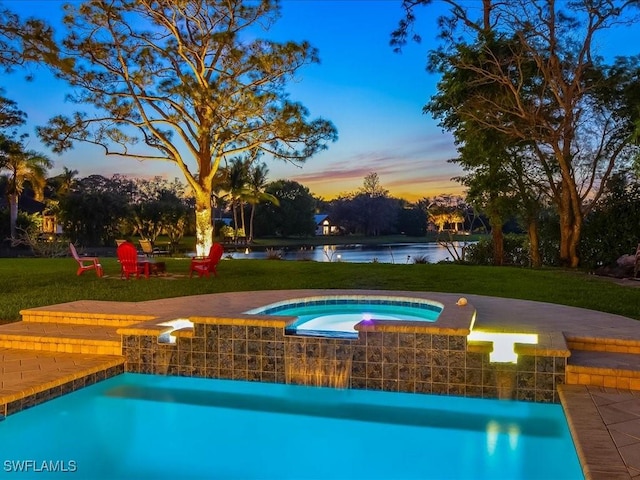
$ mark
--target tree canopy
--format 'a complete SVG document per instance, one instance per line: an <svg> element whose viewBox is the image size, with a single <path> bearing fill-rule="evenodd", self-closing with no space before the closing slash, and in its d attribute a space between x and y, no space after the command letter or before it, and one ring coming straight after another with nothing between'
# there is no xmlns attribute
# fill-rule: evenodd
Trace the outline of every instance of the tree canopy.
<svg viewBox="0 0 640 480"><path fill-rule="evenodd" d="M278 17L278 2L271 0L244 2L240 0L91 0L67 5L64 22L66 34L60 44L60 60L48 60L49 66L74 89L72 101L89 107L91 113L80 111L71 116L58 116L37 131L41 139L56 152L67 150L80 141L101 146L106 154L153 161L171 161L180 168L195 198L197 251L204 255L212 241L211 199L215 175L222 160L257 150L284 161L302 162L337 138L336 128L324 118L308 120L309 113L303 105L288 98L285 87L301 67L318 61L318 52L306 42L276 42L259 38L260 28L267 28Z"/></svg>
<svg viewBox="0 0 640 480"><path fill-rule="evenodd" d="M314 216L315 211L315 201L308 188L292 180L278 180L268 184L264 191L277 201L258 205L255 226L256 233L262 235L275 235L285 237L314 235L316 227Z"/></svg>
<svg viewBox="0 0 640 480"><path fill-rule="evenodd" d="M543 181L545 193L556 208L560 219L560 259L564 265L575 267L579 264L578 249L584 216L591 210L601 196L608 177L630 163L638 154L637 131L640 114L636 95L640 88L640 63L637 57L617 59L613 64L607 64L597 51L598 38L620 24L636 20L638 1L580 0L573 1L537 0L529 2L503 2L484 0L477 4L456 0L442 0L450 9L439 21L441 46L431 53L429 69L443 74L436 100L443 127L456 130L461 143L469 139L460 129L486 131L501 136L505 147L526 145L523 175ZM408 14L392 38L395 46L401 46L411 36L415 6L432 4L431 0L404 0Z"/></svg>
<svg viewBox="0 0 640 480"><path fill-rule="evenodd" d="M60 67L64 68L68 61L64 61L59 58L58 46L53 39L53 30L42 21L32 18L23 21L19 16L0 5L0 66L4 67L5 71L12 71L16 66L20 66L33 61L53 61L58 62Z"/></svg>

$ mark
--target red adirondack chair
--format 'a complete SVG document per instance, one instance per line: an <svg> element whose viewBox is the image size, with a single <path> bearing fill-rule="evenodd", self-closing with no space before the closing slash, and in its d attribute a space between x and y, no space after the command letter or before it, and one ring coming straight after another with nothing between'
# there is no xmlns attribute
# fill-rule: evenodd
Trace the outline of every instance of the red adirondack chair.
<svg viewBox="0 0 640 480"><path fill-rule="evenodd" d="M121 266L121 278L125 278L128 280L133 274L138 279L142 273L147 279L149 276L149 261L140 261L138 258L137 250L134 244L128 241L118 245L116 253Z"/></svg>
<svg viewBox="0 0 640 480"><path fill-rule="evenodd" d="M69 245L72 256L77 261L78 265L77 275L79 276L86 271L91 270L95 270L98 277L103 277L103 270L98 257L79 256L75 247L73 243L70 243Z"/></svg>
<svg viewBox="0 0 640 480"><path fill-rule="evenodd" d="M205 276L209 277L211 272L217 277L217 272L216 267L222 257L224 250L221 244L215 242L211 247L207 257L196 257L192 258L190 266L190 276L191 278L194 272L198 273L199 277Z"/></svg>

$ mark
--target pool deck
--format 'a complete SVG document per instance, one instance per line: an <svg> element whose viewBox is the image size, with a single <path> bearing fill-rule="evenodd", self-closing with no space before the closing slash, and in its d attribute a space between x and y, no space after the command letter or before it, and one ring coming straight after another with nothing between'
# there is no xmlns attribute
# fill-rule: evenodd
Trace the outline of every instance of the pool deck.
<svg viewBox="0 0 640 480"><path fill-rule="evenodd" d="M224 316L294 297L343 294L358 295L407 295L450 303L464 296L477 312L474 329L498 332L538 333L543 344L557 349L561 342L571 352L565 385L560 386L560 396L587 479L640 479L640 322L629 318L571 307L528 301L470 295L416 292L314 290L225 293L130 303L80 301L23 311L23 321L0 326L0 405L26 398L35 399L58 387L60 395L66 393L65 385L73 384L72 390L104 378L104 371L118 372L123 370L124 359L120 354L120 328L152 328L162 321L193 316ZM0 411L0 417L12 412ZM115 316L117 321L106 321Z"/></svg>

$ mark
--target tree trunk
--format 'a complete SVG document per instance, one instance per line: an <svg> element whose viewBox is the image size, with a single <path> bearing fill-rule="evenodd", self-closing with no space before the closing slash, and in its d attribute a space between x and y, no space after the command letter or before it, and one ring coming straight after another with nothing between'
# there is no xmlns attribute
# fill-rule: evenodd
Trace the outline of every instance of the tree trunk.
<svg viewBox="0 0 640 480"><path fill-rule="evenodd" d="M234 228L233 243L237 245L238 235L238 229L237 208L237 202L234 198L234 200L232 200L232 212Z"/></svg>
<svg viewBox="0 0 640 480"><path fill-rule="evenodd" d="M253 228L255 213L256 208L256 204L252 202L251 207L250 218L249 222L248 243L252 243L253 241Z"/></svg>
<svg viewBox="0 0 640 480"><path fill-rule="evenodd" d="M583 218L582 213L572 200L569 194L563 191L561 201L561 208L559 208L560 224L560 262L561 266L573 268L577 268L579 264L578 247L581 233Z"/></svg>
<svg viewBox="0 0 640 480"><path fill-rule="evenodd" d="M577 212L574 216L574 220L572 228L572 234L570 239L569 252L569 256L570 262L569 264L571 268L576 268L579 266L580 258L579 260L578 249L580 240L582 225L583 218L581 212Z"/></svg>
<svg viewBox="0 0 640 480"><path fill-rule="evenodd" d="M10 207L10 233L11 239L15 239L17 236L17 229L18 207L18 194L9 194L8 199Z"/></svg>
<svg viewBox="0 0 640 480"><path fill-rule="evenodd" d="M572 232L573 218L569 194L568 193L568 187L565 182L563 182L558 207L560 235L559 256L560 265L565 267L570 266L570 247Z"/></svg>
<svg viewBox="0 0 640 480"><path fill-rule="evenodd" d="M540 251L540 244L538 224L537 220L534 218L528 220L528 234L530 246L530 254L531 266L534 268L538 268L542 267L542 259Z"/></svg>
<svg viewBox="0 0 640 480"><path fill-rule="evenodd" d="M196 217L196 256L204 256L208 255L211 246L213 242L213 231L211 197L210 192L205 191L196 195L195 203Z"/></svg>
<svg viewBox="0 0 640 480"><path fill-rule="evenodd" d="M241 219L242 231L244 235L244 241L246 244L246 238L247 232L245 218L245 206L244 201L240 201L240 211Z"/></svg>
<svg viewBox="0 0 640 480"><path fill-rule="evenodd" d="M492 216L490 219L490 223L492 236L493 252L493 257L492 262L494 266L502 266L504 262L504 237L502 229L503 224L502 219L498 216Z"/></svg>

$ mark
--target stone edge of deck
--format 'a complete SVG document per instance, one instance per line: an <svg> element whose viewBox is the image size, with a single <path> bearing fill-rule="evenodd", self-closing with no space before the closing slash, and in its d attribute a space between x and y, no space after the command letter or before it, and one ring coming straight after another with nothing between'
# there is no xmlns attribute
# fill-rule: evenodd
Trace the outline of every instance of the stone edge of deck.
<svg viewBox="0 0 640 480"><path fill-rule="evenodd" d="M582 385L562 385L557 388L560 398L582 468L586 480L606 478L612 480L632 479L629 472L610 433L597 408L586 386Z"/></svg>

